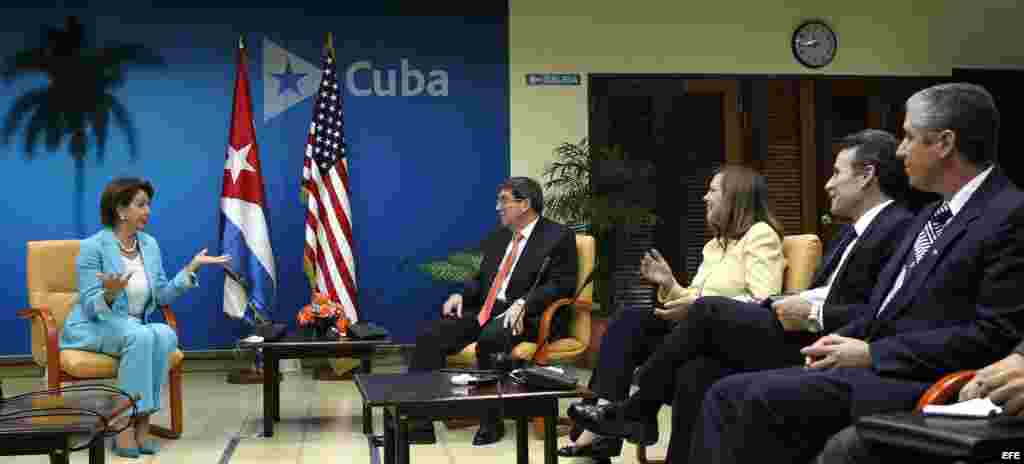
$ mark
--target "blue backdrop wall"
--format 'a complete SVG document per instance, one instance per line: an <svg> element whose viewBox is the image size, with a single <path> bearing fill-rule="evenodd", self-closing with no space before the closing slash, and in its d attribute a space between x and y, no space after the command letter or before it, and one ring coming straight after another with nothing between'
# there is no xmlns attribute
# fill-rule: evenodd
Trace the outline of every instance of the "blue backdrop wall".
<svg viewBox="0 0 1024 464"><path fill-rule="evenodd" d="M333 32L344 96L345 135L348 142L359 303L362 318L388 327L397 341L410 343L420 321L435 317L448 290L408 264L445 257L451 250L474 245L496 222L494 211L495 186L509 174L507 2L497 5L493 13L463 17L412 11L395 1L373 7L299 0L267 9L242 3L217 8L136 3L53 5L49 8L5 8L0 24L0 57L39 45L43 25L61 27L66 14L80 17L92 46L118 41L142 43L159 51L169 64L162 70L129 70L127 84L115 94L130 112L138 132L139 159L130 161L124 137L114 128L102 163L91 148L85 171L83 205L76 205L73 162L66 147L26 160L20 138L0 148L0 224L5 239L0 244L0 266L5 272L1 293L8 309L0 312L0 356L29 353L29 324L15 317L15 311L28 305L25 284L25 241L82 238L74 219L75 208L82 207L85 236L99 229L98 199L105 184L121 174L148 177L157 187L148 231L160 241L168 273L176 272L202 247L218 252L219 203L235 75L235 48L240 34L248 46L256 132L268 201L271 239L277 262L279 286L274 318L293 324L296 311L309 301L310 290L302 268L305 206L299 196L304 146L312 112L312 91L319 82L320 51L327 31ZM223 273L209 266L200 272L200 286L175 302L185 350L230 348L247 330L222 312ZM1 84L0 107L6 113L16 97L47 83L44 77Z"/></svg>

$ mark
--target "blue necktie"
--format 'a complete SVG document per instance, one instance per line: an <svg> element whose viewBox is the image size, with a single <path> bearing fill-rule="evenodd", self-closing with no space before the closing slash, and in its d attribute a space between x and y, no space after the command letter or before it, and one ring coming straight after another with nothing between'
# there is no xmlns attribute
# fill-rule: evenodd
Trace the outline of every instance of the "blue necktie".
<svg viewBox="0 0 1024 464"><path fill-rule="evenodd" d="M835 271L838 264L846 249L857 236L856 231L852 225L846 225L843 230L842 235L839 241L830 251L823 262L823 264L816 276L812 284L812 288L822 287L827 283L829 278Z"/></svg>

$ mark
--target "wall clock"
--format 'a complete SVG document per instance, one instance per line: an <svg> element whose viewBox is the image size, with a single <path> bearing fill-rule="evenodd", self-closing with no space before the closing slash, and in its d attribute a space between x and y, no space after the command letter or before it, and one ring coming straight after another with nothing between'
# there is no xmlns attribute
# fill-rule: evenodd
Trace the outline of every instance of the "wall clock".
<svg viewBox="0 0 1024 464"><path fill-rule="evenodd" d="M829 25L819 20L811 20L800 24L794 31L791 42L792 51L796 59L803 65L810 68L821 68L832 62L836 54L838 44L835 32Z"/></svg>

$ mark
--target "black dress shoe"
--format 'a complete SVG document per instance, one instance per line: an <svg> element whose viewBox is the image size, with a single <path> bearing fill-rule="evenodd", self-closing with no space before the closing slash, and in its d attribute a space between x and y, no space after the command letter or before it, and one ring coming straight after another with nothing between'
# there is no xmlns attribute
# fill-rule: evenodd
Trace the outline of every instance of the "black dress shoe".
<svg viewBox="0 0 1024 464"><path fill-rule="evenodd" d="M622 439L610 437L598 436L590 444L579 446L568 446L558 449L557 455L563 457L588 457L600 462L606 462L612 457L618 456L621 452L622 444Z"/></svg>
<svg viewBox="0 0 1024 464"><path fill-rule="evenodd" d="M472 444L475 446L481 446L491 444L499 441L503 437L505 432L503 421L492 422L488 421L483 421L474 436Z"/></svg>
<svg viewBox="0 0 1024 464"><path fill-rule="evenodd" d="M574 404L568 410L568 415L579 423L583 428L600 435L620 438L624 438L632 443L644 446L650 446L657 442L658 434L658 428L656 416L644 419L640 419L624 416L621 402L602 405L596 405Z"/></svg>
<svg viewBox="0 0 1024 464"><path fill-rule="evenodd" d="M411 421L408 425L408 440L410 444L432 444L436 443L436 436L434 430L432 421L427 421L417 420L415 421Z"/></svg>
<svg viewBox="0 0 1024 464"><path fill-rule="evenodd" d="M569 432L569 439L573 442L577 441L581 435L584 430L580 424L574 422ZM590 399L586 399L573 403L569 406L571 407L577 404L588 404L592 405L597 404L596 400Z"/></svg>

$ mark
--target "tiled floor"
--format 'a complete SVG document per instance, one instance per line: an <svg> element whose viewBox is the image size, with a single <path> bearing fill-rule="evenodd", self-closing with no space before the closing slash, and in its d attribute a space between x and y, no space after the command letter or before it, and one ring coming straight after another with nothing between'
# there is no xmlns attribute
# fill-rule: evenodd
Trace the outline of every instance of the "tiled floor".
<svg viewBox="0 0 1024 464"><path fill-rule="evenodd" d="M370 463L370 455L366 437L362 434L361 399L352 381L314 381L309 370L286 373L282 388L281 421L276 425L274 437L264 438L259 435L262 430L262 387L258 385L236 385L225 382L225 371L198 368L201 361L188 365L184 378L185 414L184 435L181 439L162 442L163 449L157 456L138 459L124 459L108 453L108 462L196 463L223 464L280 463ZM483 447L473 447L471 443L475 427L451 430L436 421L438 443L434 445L413 445L411 452L411 462L432 464L477 463L482 459L498 458L502 462L514 462L515 446L513 422L506 423L507 435L500 443ZM43 388L43 380L37 377L12 377L0 367L0 377L4 377L4 392L11 395ZM375 362L374 372L404 372L399 357ZM530 462L543 463L542 443L531 432ZM48 462L45 456L3 457L6 464L38 463ZM635 463L635 448L627 443L616 462ZM671 411L664 407L659 417L661 430L668 431ZM660 444L652 450L651 455L663 455L669 437L663 432ZM87 463L87 453L79 452L72 455L71 463ZM154 423L167 423L166 409L155 416ZM375 431L381 432L381 414L375 411ZM563 458L563 462L590 462L586 459ZM559 437L559 447L567 442L567 437ZM570 403L563 400L562 411Z"/></svg>

